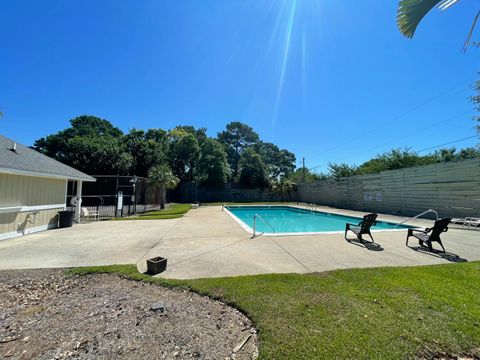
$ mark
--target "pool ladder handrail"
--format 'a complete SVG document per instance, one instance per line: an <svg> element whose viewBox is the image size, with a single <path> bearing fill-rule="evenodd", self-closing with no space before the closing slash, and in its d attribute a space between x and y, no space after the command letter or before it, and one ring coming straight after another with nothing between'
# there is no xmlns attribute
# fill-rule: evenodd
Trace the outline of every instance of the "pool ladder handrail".
<svg viewBox="0 0 480 360"><path fill-rule="evenodd" d="M256 219L258 218L265 224L270 227L273 231L275 234L275 230L271 224L270 224L258 214L254 214L253 223L253 234L252 238L254 238L257 236L256 233ZM265 233L263 232L258 235L259 237Z"/></svg>
<svg viewBox="0 0 480 360"><path fill-rule="evenodd" d="M394 228L395 228L413 219L419 218L421 216L431 212L435 213L436 217L436 220L440 219L439 218L438 213L437 211L432 209L428 209L428 210L417 215L413 217L411 217L395 225Z"/></svg>

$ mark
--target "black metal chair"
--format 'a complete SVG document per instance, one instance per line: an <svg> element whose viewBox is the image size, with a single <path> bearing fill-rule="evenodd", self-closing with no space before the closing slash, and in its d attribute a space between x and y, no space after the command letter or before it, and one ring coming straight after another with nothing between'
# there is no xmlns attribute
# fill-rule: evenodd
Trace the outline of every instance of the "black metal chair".
<svg viewBox="0 0 480 360"><path fill-rule="evenodd" d="M445 218L443 219L436 220L432 228L427 228L424 230L412 229L408 229L406 244L408 246L409 237L412 236L419 240L419 246L427 246L429 250L433 252L432 242L438 242L442 248L443 252L446 252L442 242L440 238L440 233L448 231L448 226L451 222L451 218Z"/></svg>
<svg viewBox="0 0 480 360"><path fill-rule="evenodd" d="M370 231L370 228L376 224L377 213L372 213L372 214L368 214L364 216L362 221L356 225L354 224L348 223L346 224L345 233L345 238L348 242L347 235L347 231L351 231L356 234L357 238L361 241L363 241L362 235L367 234L369 235L372 240L373 244L375 242L374 241Z"/></svg>

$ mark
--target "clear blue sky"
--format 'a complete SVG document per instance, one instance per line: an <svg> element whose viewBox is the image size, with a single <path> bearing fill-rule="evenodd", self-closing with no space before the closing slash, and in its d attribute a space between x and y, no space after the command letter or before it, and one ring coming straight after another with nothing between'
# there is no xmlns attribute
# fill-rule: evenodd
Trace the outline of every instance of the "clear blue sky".
<svg viewBox="0 0 480 360"><path fill-rule="evenodd" d="M474 135L473 107L468 98L473 94L471 86L480 70L480 49L472 48L464 55L461 48L478 7L478 1L465 0L443 13L435 11L422 23L413 41L398 34L395 21L397 1L268 0L172 0L128 1L111 0L54 1L1 1L0 106L5 115L0 121L0 132L29 146L35 139L67 127L69 119L82 114L89 114L108 119L122 129L159 127L169 129L179 124L206 126L213 137L228 121L237 120L250 124L266 140L293 151L299 159L306 157L307 166L318 166L321 171L329 161L359 164L382 151L405 145L417 150ZM476 138L456 144L460 147L478 143ZM474 39L479 40L480 31L475 31Z"/></svg>

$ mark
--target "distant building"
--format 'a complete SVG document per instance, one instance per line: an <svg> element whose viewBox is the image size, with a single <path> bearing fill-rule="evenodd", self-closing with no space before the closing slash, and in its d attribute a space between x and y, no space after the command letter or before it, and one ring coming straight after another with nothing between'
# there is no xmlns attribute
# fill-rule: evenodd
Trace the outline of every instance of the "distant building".
<svg viewBox="0 0 480 360"><path fill-rule="evenodd" d="M59 162L32 149L19 144L12 140L0 135L0 240L57 227L58 223L58 212L66 208L67 185L69 180L76 181L77 185L77 198L81 199L82 188L82 182L96 181L94 178L75 169ZM76 218L79 219L80 214L81 200L76 206Z"/></svg>

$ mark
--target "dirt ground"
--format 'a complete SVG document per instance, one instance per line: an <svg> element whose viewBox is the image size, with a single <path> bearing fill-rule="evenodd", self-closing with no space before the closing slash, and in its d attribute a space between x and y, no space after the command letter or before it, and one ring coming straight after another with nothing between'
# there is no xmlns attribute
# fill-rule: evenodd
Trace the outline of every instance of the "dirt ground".
<svg viewBox="0 0 480 360"><path fill-rule="evenodd" d="M0 272L0 358L13 359L175 359L251 359L257 356L257 336L250 320L238 311L222 303L185 291L168 289L155 285L125 279L112 275L64 276L63 270L16 270Z"/></svg>

